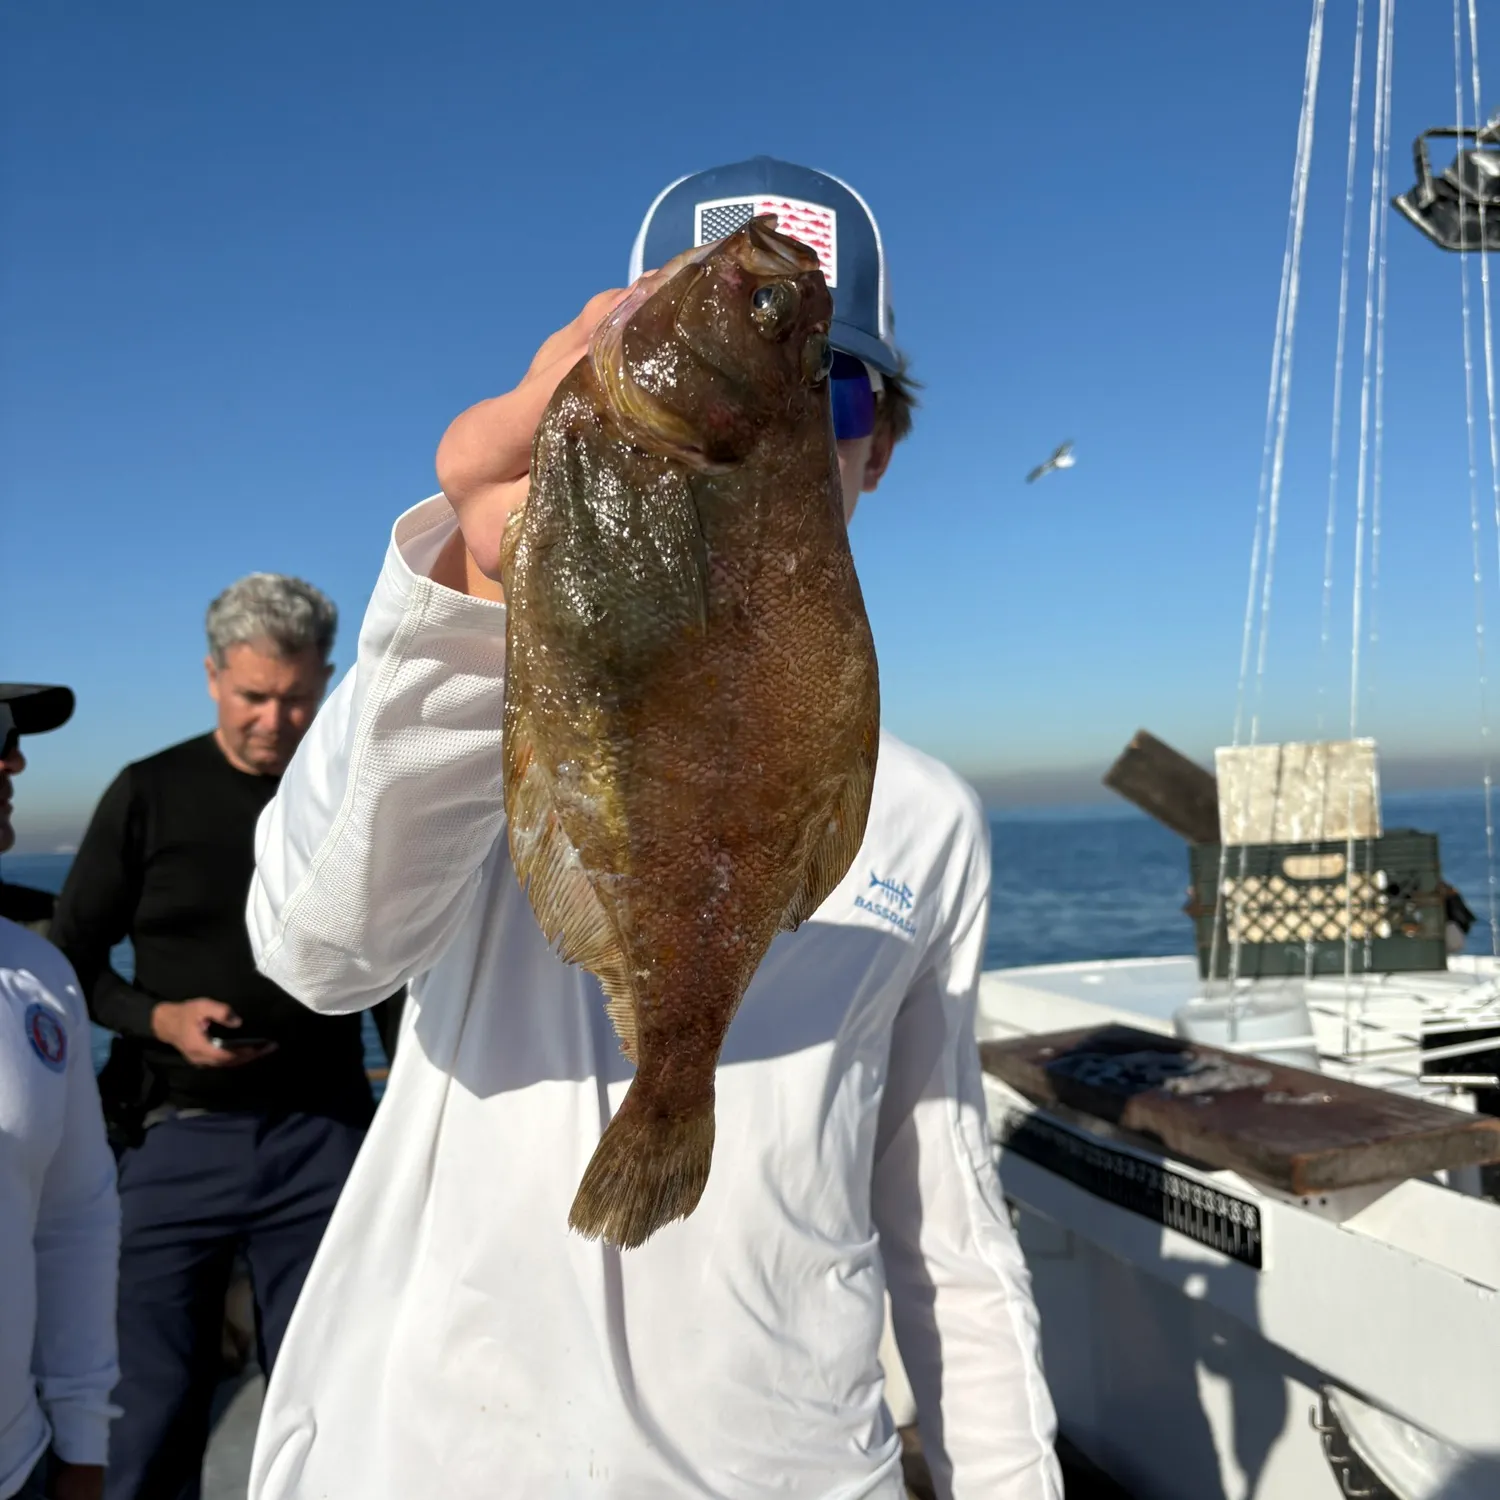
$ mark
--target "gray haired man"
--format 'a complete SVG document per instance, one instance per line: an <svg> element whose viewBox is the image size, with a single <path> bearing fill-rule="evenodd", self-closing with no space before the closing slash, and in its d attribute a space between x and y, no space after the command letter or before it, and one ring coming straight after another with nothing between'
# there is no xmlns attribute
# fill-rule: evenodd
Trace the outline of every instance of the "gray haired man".
<svg viewBox="0 0 1500 1500"><path fill-rule="evenodd" d="M297 579L260 573L242 579L218 597L207 612L208 688L218 714L214 730L126 767L104 793L58 900L51 936L72 962L95 1021L118 1034L100 1084L119 1160L122 1231L118 1328L121 1372L106 1500L196 1500L218 1366L226 1288L238 1253L251 1267L260 1361L270 1369L310 1263L372 1114L358 1016L316 1016L256 971L244 926L256 821L315 716L330 676L337 611L320 591ZM133 948L133 972L118 972L111 951L127 937Z"/></svg>

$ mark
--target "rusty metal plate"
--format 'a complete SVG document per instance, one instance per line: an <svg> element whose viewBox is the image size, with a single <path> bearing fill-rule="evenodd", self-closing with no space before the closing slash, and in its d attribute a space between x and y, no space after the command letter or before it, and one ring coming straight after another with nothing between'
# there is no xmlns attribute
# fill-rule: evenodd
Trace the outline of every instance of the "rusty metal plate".
<svg viewBox="0 0 1500 1500"><path fill-rule="evenodd" d="M1058 1105L1161 1142L1168 1153L1299 1195L1424 1175L1438 1170L1500 1161L1500 1118L1474 1115L1249 1056L1125 1026L1112 1025L980 1043L984 1069L1039 1105Z"/></svg>

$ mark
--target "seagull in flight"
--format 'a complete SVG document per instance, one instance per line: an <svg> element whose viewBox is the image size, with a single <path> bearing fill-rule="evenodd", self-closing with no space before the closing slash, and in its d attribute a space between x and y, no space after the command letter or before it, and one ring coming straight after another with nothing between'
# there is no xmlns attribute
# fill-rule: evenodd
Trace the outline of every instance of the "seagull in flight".
<svg viewBox="0 0 1500 1500"><path fill-rule="evenodd" d="M1069 440L1062 443L1045 462L1033 469L1026 477L1026 482L1031 483L1053 470L1062 470L1073 466L1076 461L1072 453L1073 443Z"/></svg>

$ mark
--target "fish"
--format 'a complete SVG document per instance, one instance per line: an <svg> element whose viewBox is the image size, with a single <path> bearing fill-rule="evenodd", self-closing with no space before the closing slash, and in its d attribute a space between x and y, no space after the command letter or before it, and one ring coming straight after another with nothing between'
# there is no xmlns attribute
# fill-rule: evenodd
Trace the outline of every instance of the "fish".
<svg viewBox="0 0 1500 1500"><path fill-rule="evenodd" d="M556 388L534 435L529 495L502 537L500 572L507 607L502 782L511 861L543 934L561 958L595 974L633 1077L579 1180L568 1223L583 1237L628 1250L696 1208L710 1175L715 1131L715 1079L723 1038L775 935L798 928L846 876L865 835L879 742L879 682L874 643L848 540L828 393L832 304L815 252L777 231L774 215L762 215L728 237L682 255L639 283L596 330L587 353Z"/></svg>
<svg viewBox="0 0 1500 1500"><path fill-rule="evenodd" d="M1071 468L1077 461L1072 451L1073 447L1072 441L1068 440L1059 445L1048 459L1031 470L1026 477L1026 482L1031 483L1050 472Z"/></svg>

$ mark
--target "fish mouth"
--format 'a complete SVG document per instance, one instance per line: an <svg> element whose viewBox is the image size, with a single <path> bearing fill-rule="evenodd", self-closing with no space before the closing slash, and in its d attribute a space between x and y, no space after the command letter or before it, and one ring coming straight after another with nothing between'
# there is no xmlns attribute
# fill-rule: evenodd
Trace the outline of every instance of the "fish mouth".
<svg viewBox="0 0 1500 1500"><path fill-rule="evenodd" d="M776 230L777 218L773 213L756 217L733 237L739 240L731 252L738 263L747 273L758 278L795 277L821 268L815 251Z"/></svg>
<svg viewBox="0 0 1500 1500"><path fill-rule="evenodd" d="M730 466L710 461L693 426L646 391L628 374L623 341L632 317L651 299L665 290L681 271L701 263L723 243L716 241L679 255L651 276L642 279L597 328L590 343L590 359L595 376L605 400L626 438L641 447L677 458L703 472L722 472ZM691 281L686 281L678 294L679 305Z"/></svg>

